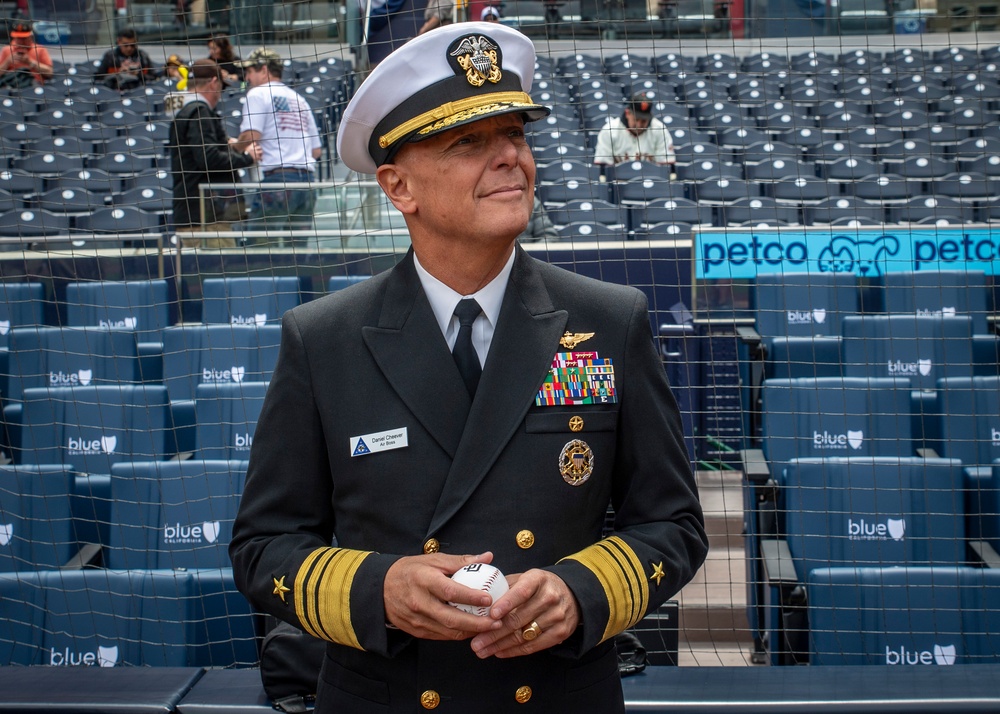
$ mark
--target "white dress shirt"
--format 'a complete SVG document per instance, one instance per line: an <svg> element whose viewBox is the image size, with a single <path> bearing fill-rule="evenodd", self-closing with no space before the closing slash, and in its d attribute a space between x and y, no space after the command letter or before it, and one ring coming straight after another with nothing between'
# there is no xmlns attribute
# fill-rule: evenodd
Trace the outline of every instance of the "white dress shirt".
<svg viewBox="0 0 1000 714"><path fill-rule="evenodd" d="M475 298L483 311L473 324L472 341L481 365L485 365L493 337L516 252L512 250L510 257L498 275L485 286L471 295L463 296L453 290L425 270L414 253L414 264L421 284L450 351L454 348L460 325L453 311L462 298Z"/></svg>

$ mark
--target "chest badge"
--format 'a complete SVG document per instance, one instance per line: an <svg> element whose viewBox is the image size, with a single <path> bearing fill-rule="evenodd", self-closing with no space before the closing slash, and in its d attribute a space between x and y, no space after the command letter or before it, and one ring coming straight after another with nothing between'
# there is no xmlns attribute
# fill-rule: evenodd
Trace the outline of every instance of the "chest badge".
<svg viewBox="0 0 1000 714"><path fill-rule="evenodd" d="M559 456L559 468L564 481L572 486L579 486L586 482L593 473L594 455L589 445L581 440L574 439L564 446Z"/></svg>
<svg viewBox="0 0 1000 714"><path fill-rule="evenodd" d="M591 338L596 334L595 332L583 333L572 333L567 330L560 339L560 345L567 349L572 350L581 343Z"/></svg>

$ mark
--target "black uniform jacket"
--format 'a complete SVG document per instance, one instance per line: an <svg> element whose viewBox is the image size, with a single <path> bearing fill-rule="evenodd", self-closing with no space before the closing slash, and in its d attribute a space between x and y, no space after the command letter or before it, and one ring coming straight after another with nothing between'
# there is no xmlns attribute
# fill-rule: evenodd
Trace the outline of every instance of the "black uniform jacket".
<svg viewBox="0 0 1000 714"><path fill-rule="evenodd" d="M680 590L706 557L707 541L676 406L652 339L645 296L637 290L590 280L533 259L519 248L474 403L470 399L408 255L392 269L358 285L291 310L284 316L281 351L255 433L246 483L230 549L237 585L254 605L329 641L318 693L318 712L424 712L421 697L439 712L623 712L613 637ZM382 589L385 573L397 558L438 549L453 554L495 553L494 565L510 575L538 567L553 571L569 585L581 606L582 624L560 647L527 657L478 660L467 642L427 642L386 627ZM576 347L613 360L617 402L578 406L537 406L535 400L557 353L573 351L559 344L566 332L594 335ZM574 486L561 474L561 454L574 439L584 443L575 452L590 452L592 476ZM360 453L354 438L387 433L406 447ZM615 512L613 533L601 538L609 503Z"/></svg>
<svg viewBox="0 0 1000 714"><path fill-rule="evenodd" d="M203 101L190 101L178 112L171 125L168 143L173 177L173 223L180 228L201 224L199 185L206 183L238 183L240 179L236 171L253 165L254 161L250 156L231 148L222 120L219 114ZM214 203L211 198L216 192L207 189L206 212L206 224L218 221Z"/></svg>

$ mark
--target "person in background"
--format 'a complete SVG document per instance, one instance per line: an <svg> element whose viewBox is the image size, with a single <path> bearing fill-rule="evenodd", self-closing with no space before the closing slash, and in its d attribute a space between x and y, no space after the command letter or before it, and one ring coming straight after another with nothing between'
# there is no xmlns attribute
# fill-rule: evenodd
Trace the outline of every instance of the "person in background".
<svg viewBox="0 0 1000 714"><path fill-rule="evenodd" d="M239 66L240 59L235 53L231 43L226 35L216 34L211 37L208 42L209 57L217 62L222 72L223 79L229 84L237 84L244 81L244 73L243 68Z"/></svg>
<svg viewBox="0 0 1000 714"><path fill-rule="evenodd" d="M668 129L660 120L653 116L653 99L643 92L637 92L625 107L622 118L611 118L599 132L595 152L594 163L600 165L611 165L628 161L646 161L658 164L671 165L675 162L673 143Z"/></svg>
<svg viewBox="0 0 1000 714"><path fill-rule="evenodd" d="M500 13L496 6L487 6L482 10L481 19L483 22L500 23Z"/></svg>
<svg viewBox="0 0 1000 714"><path fill-rule="evenodd" d="M278 360L260 414L229 551L236 585L255 607L328 642L316 691L315 714L410 714L427 710L464 713L625 714L614 638L675 595L703 563L709 544L679 415L652 332L647 298L639 289L590 279L532 257L516 244L532 213L535 167L524 126L549 112L529 96L536 55L530 38L504 25L477 22L452 24L413 39L384 59L360 86L343 114L337 152L349 169L374 176L386 197L404 217L413 246L390 270L284 313ZM451 574L491 563L504 573L511 588L499 600L453 581ZM482 607L482 617L457 609L454 604Z"/></svg>
<svg viewBox="0 0 1000 714"><path fill-rule="evenodd" d="M42 85L53 76L53 65L48 49L36 45L31 24L26 21L18 21L12 28L10 34L10 43L0 51L0 86L27 86L35 83Z"/></svg>
<svg viewBox="0 0 1000 714"><path fill-rule="evenodd" d="M185 64L178 55L172 54L167 59L164 65L164 76L175 81L175 88L180 91L187 90L189 71Z"/></svg>
<svg viewBox="0 0 1000 714"><path fill-rule="evenodd" d="M157 76L155 68L148 54L138 46L137 33L133 28L127 27L119 30L116 39L116 47L105 52L95 73L95 80L105 83L113 88L125 90L134 88Z"/></svg>
<svg viewBox="0 0 1000 714"><path fill-rule="evenodd" d="M456 0L429 0L426 7L424 17L425 23L418 29L418 35L421 35L433 29L450 24L455 20L456 14Z"/></svg>
<svg viewBox="0 0 1000 714"><path fill-rule="evenodd" d="M202 221L199 185L206 183L239 183L237 169L251 167L260 157L259 147L252 143L241 151L236 150L226 135L223 123L215 108L220 100L223 88L221 73L216 62L208 58L195 61L191 68L191 81L194 98L187 102L175 116L170 129L169 148L173 178L173 221L185 247L202 247L202 238L183 235L196 231L229 231L232 225L224 219L224 208L210 189L206 195L204 225ZM217 248L236 246L233 238L205 238L204 247Z"/></svg>
<svg viewBox="0 0 1000 714"><path fill-rule="evenodd" d="M558 233L554 225L548 215L540 199L536 196L534 199L532 212L527 226L523 232L518 236L518 241L523 242L528 242L544 240L558 240Z"/></svg>
<svg viewBox="0 0 1000 714"><path fill-rule="evenodd" d="M260 167L262 183L308 182L314 180L316 163L323 151L320 136L311 107L304 98L282 82L283 63L279 53L262 47L253 51L247 60L241 62L249 86L240 129L238 148L244 148L252 142L259 142L262 152ZM316 199L315 191L309 187L276 190L263 190L255 197L246 226L249 230L268 229L311 229ZM291 239L292 244L304 242L304 238Z"/></svg>

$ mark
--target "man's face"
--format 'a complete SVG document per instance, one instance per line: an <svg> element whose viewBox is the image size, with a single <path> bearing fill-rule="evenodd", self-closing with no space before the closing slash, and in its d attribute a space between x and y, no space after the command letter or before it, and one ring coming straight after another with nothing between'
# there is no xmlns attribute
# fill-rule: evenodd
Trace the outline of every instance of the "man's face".
<svg viewBox="0 0 1000 714"><path fill-rule="evenodd" d="M643 133L650 123L650 119L637 117L630 109L626 109L624 112L628 129L633 135L638 136Z"/></svg>
<svg viewBox="0 0 1000 714"><path fill-rule="evenodd" d="M244 76L248 84L252 87L256 87L265 84L269 81L269 75L266 66L259 65L245 68Z"/></svg>
<svg viewBox="0 0 1000 714"><path fill-rule="evenodd" d="M119 37L117 40L117 45L123 54L127 56L133 56L136 52L136 43L133 39Z"/></svg>
<svg viewBox="0 0 1000 714"><path fill-rule="evenodd" d="M393 167L405 184L408 198L402 205L394 201L412 223L411 233L427 236L431 240L494 243L498 241L509 243L524 230L530 218L533 206L535 165L524 134L524 122L519 114L509 114L485 119L455 128L422 141L404 145L397 156Z"/></svg>
<svg viewBox="0 0 1000 714"><path fill-rule="evenodd" d="M23 39L20 38L12 40L11 50L14 55L19 56L26 56L33 46L33 43L28 39Z"/></svg>

